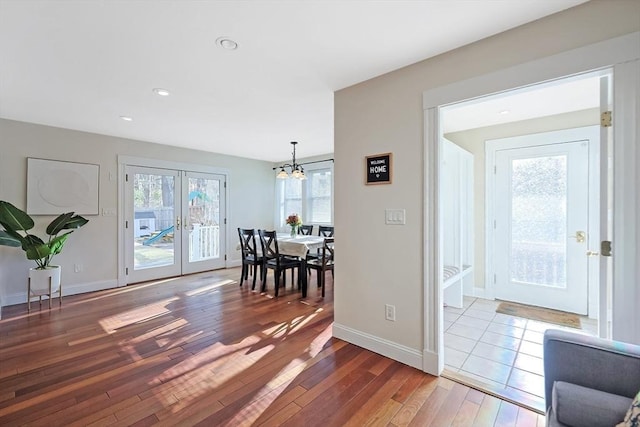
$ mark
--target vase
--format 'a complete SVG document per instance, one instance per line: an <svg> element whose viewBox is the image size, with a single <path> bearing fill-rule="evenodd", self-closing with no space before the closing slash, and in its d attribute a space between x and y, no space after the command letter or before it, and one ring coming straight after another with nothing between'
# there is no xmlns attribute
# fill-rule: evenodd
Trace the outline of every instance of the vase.
<svg viewBox="0 0 640 427"><path fill-rule="evenodd" d="M49 309L51 309L51 302L54 294L58 294L60 307L62 304L62 290L60 278L61 274L61 270L60 266L49 266L43 269L33 268L29 269L29 274L27 294L27 302L28 312L31 312L31 297L39 297L40 308L42 304L42 297L47 295L48 299Z"/></svg>
<svg viewBox="0 0 640 427"><path fill-rule="evenodd" d="M293 238L295 238L297 234L297 232L298 226L294 225L295 226L291 226L290 236Z"/></svg>
<svg viewBox="0 0 640 427"><path fill-rule="evenodd" d="M61 270L60 266L53 266L53 265L44 269L30 268L29 273L31 291L35 294L48 294L49 292L54 293L58 292L60 285ZM49 285L51 285L51 289L49 289Z"/></svg>

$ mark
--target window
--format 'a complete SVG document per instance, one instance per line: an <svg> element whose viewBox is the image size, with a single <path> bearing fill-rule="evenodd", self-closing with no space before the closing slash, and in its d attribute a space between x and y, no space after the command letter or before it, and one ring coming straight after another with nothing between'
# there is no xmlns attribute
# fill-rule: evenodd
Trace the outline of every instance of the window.
<svg viewBox="0 0 640 427"><path fill-rule="evenodd" d="M320 224L324 225L333 224L333 168L331 164L328 168L326 163L321 163L314 168L310 167L305 167L306 180L300 180L292 178L286 179L276 179L276 195L277 199L275 225L280 228L285 228L285 218L292 213L298 213L301 217L304 224Z"/></svg>
<svg viewBox="0 0 640 427"><path fill-rule="evenodd" d="M306 212L307 222L314 224L328 224L332 223L332 205L331 201L332 191L332 173L330 169L320 169L307 172L307 180L305 180L306 188Z"/></svg>

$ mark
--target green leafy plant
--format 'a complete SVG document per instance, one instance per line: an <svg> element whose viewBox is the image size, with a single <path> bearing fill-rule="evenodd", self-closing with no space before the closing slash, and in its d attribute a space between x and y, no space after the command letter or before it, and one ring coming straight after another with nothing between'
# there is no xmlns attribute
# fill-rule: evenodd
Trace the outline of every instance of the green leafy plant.
<svg viewBox="0 0 640 427"><path fill-rule="evenodd" d="M6 246L21 247L25 252L27 259L35 261L38 269L44 269L51 265L52 258L61 252L65 243L72 232L86 224L88 220L73 212L63 213L56 218L47 226L46 231L48 238L46 242L39 237L28 232L35 226L34 220L25 212L6 201L0 201L0 224L5 230L0 230L0 245Z"/></svg>

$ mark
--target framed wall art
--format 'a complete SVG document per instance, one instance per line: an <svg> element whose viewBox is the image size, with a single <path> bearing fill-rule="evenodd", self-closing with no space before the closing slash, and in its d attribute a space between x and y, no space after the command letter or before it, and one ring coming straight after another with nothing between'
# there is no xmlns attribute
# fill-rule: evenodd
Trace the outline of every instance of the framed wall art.
<svg viewBox="0 0 640 427"><path fill-rule="evenodd" d="M65 212L73 212L83 215L99 215L99 165L33 158L27 158L27 213L34 215L58 215Z"/></svg>
<svg viewBox="0 0 640 427"><path fill-rule="evenodd" d="M366 185L377 184L390 184L392 181L392 153L385 153L383 154L378 154L370 156L366 156L365 166L366 168Z"/></svg>

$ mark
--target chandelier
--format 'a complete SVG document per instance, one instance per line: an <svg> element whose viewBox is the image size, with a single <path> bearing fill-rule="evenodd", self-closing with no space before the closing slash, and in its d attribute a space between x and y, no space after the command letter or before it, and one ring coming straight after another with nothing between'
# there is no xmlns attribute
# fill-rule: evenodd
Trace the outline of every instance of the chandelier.
<svg viewBox="0 0 640 427"><path fill-rule="evenodd" d="M296 146L299 142L293 141L291 143L293 147L292 158L292 163L286 163L280 166L279 165L280 170L277 174L276 177L280 179L286 179L290 177L302 180L306 179L302 165L296 162ZM286 167L290 170L289 174L285 169Z"/></svg>

